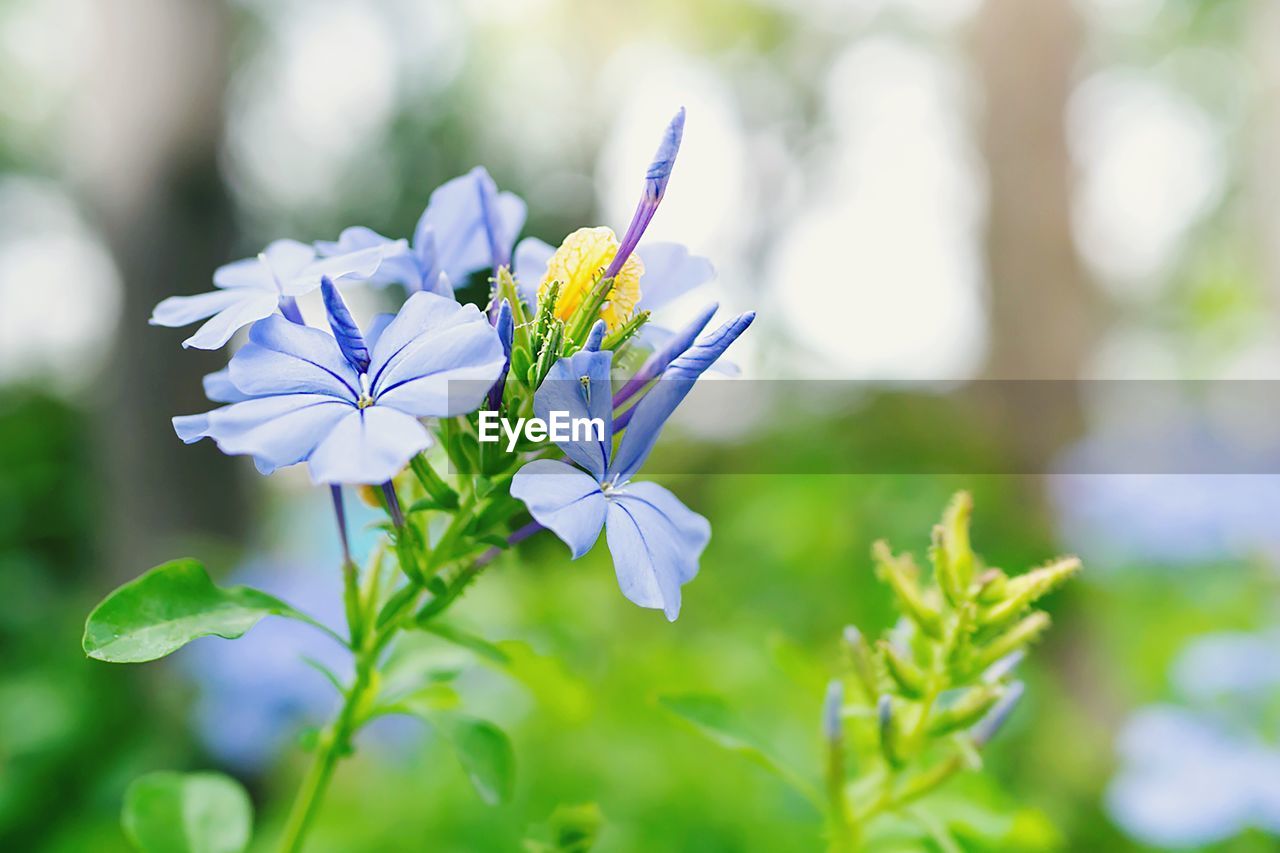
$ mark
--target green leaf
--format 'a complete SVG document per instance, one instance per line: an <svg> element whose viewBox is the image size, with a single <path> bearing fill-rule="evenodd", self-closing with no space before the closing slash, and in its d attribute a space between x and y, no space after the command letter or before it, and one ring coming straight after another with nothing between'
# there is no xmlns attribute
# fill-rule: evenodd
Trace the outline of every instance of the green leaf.
<svg viewBox="0 0 1280 853"><path fill-rule="evenodd" d="M439 731L449 740L464 770L481 799L490 806L509 801L513 793L515 777L515 761L513 748L506 734L492 723L469 717L456 715L436 719Z"/></svg>
<svg viewBox="0 0 1280 853"><path fill-rule="evenodd" d="M818 798L813 788L794 771L780 763L741 729L724 700L714 695L689 693L657 696L658 705L693 728L696 732L722 748L741 755L784 781L816 805Z"/></svg>
<svg viewBox="0 0 1280 853"><path fill-rule="evenodd" d="M269 614L302 620L332 634L328 629L274 597L247 587L219 588L212 583L203 565L192 559L181 559L160 565L115 590L91 612L86 622L82 648L92 658L115 663L134 663L158 659L201 637L217 636L229 639L238 638Z"/></svg>
<svg viewBox="0 0 1280 853"><path fill-rule="evenodd" d="M252 807L248 796L238 782L222 774L209 772L189 773L155 772L133 781L126 792L121 818L123 829L130 841L143 853L241 853L250 841L252 822Z"/></svg>
<svg viewBox="0 0 1280 853"><path fill-rule="evenodd" d="M524 641L512 640L493 642L445 624L428 621L417 626L442 639L472 651L481 661L504 672L529 689L544 708L563 719L572 721L583 719L590 710L591 696L584 684L569 673L557 659L539 654Z"/></svg>

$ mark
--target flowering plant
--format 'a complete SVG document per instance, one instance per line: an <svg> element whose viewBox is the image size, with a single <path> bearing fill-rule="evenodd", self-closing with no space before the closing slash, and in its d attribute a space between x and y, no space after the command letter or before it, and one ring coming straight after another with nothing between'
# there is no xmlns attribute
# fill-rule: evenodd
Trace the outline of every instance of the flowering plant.
<svg viewBox="0 0 1280 853"><path fill-rule="evenodd" d="M315 756L284 829L281 850L300 850L336 766L366 722L389 713L424 714L453 745L482 797L500 801L510 790L511 748L502 732L488 722L444 713L384 688L380 671L400 631L421 629L457 639L438 620L503 551L545 528L565 542L575 559L590 551L604 528L622 593L634 603L678 616L681 586L695 577L710 524L657 484L632 482L672 412L699 378L752 322L754 314L736 316L705 336L715 305L682 330L656 334L648 325L652 309L713 276L709 262L674 244L639 244L665 193L683 133L683 110L672 121L648 170L637 212L620 240L606 227L579 229L557 249L529 239L516 246L526 207L479 168L436 189L410 240L390 239L364 227L348 228L333 242L274 241L257 257L220 267L210 294L169 298L156 307L151 322L170 327L205 321L183 346L218 349L247 326L247 339L224 369L205 378L206 394L221 408L173 418L177 435L187 443L209 438L228 454L249 455L262 473L306 462L313 482L330 488L342 547L346 631L322 624L279 599L248 587L219 588L198 561L186 558L160 565L111 593L88 617L82 646L91 658L118 663L153 661L200 637L238 638L268 615L308 622L351 652L354 676L347 682L327 673L341 695L340 710L312 743ZM216 774L152 774L135 784L126 798L125 831L141 849L242 850L251 835L248 800L234 782ZM600 434L546 443L525 440L505 446L481 442L478 422L485 411L516 418L564 412L600 423ZM345 502L353 489L383 509L385 539L362 569L348 545ZM359 283L404 286L407 296L397 313L360 322L348 307L342 290ZM454 288L480 269L491 271L488 303L483 308L457 301ZM326 328L308 325L297 299L318 289Z"/></svg>
<svg viewBox="0 0 1280 853"><path fill-rule="evenodd" d="M1078 558L1061 558L1012 578L998 568L985 567L970 546L971 497L963 492L955 495L933 533L929 555L933 573L927 580L909 553L895 554L883 540L874 544L872 554L877 577L891 589L900 620L872 646L855 626L844 628L840 673L829 681L823 702L821 730L825 763L818 786L751 742L728 717L727 708L715 697L694 694L661 697L663 707L716 743L744 753L791 784L825 814L830 850L847 851L870 848L921 849L930 841L942 850L960 850L952 823L972 823L972 810L958 820L930 795L962 771L982 768L981 751L1006 721L1024 693L1023 683L1012 677L1028 646L1042 636L1051 623L1047 614L1032 605L1080 570ZM1000 849L1002 839L987 839Z"/></svg>

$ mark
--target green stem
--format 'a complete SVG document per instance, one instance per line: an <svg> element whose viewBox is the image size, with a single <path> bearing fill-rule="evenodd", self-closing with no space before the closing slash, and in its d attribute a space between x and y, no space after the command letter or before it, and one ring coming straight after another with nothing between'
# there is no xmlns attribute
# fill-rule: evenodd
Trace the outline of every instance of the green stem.
<svg viewBox="0 0 1280 853"><path fill-rule="evenodd" d="M337 763L349 751L350 741L357 727L357 713L371 684L372 658L362 655L357 661L356 679L346 696L339 714L320 739L316 757L303 780L288 817L280 847L281 853L297 853L301 850L312 821L326 793Z"/></svg>

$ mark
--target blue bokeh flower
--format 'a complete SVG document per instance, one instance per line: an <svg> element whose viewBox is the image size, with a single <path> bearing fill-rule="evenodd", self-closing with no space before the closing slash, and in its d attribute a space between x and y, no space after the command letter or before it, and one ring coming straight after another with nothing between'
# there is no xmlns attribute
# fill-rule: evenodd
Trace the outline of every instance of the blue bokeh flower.
<svg viewBox="0 0 1280 853"><path fill-rule="evenodd" d="M268 470L307 461L314 482L334 484L377 484L389 480L415 454L430 445L430 437L418 418L455 416L478 408L488 384L496 381L506 361L498 334L475 307L431 293L413 294L390 323L374 325L367 339L361 334L331 283L325 282L325 298L334 334L292 323L278 314L255 323L250 332L250 342L235 355L227 369L231 385L248 398L202 415L173 418L176 432L187 443L210 436L226 454L251 454L261 469Z"/></svg>
<svg viewBox="0 0 1280 853"><path fill-rule="evenodd" d="M259 256L226 264L215 271L213 279L216 290L198 295L169 297L156 306L150 319L151 324L169 327L182 327L200 320L207 320L182 346L203 349L219 349L241 328L280 310L296 322L302 323L294 299L318 288L325 277L331 280L364 279L376 272L386 254L402 252L404 240L387 245L371 246L317 260L315 248L297 241L285 239L272 242Z"/></svg>
<svg viewBox="0 0 1280 853"><path fill-rule="evenodd" d="M476 167L467 174L446 182L434 191L416 226L411 245L402 240L393 240L363 226L347 227L336 242L318 242L315 247L323 256L336 256L382 246L387 257L369 280L376 284L401 283L411 292L424 291L453 297L453 284L476 270L508 265L515 240L525 221L526 204L511 192L498 192L495 183L483 167Z"/></svg>
<svg viewBox="0 0 1280 853"><path fill-rule="evenodd" d="M1280 685L1280 670L1274 654L1279 631L1273 629L1253 634L1233 632L1202 635L1180 652L1171 669L1172 681L1185 705L1166 703L1142 707L1127 720L1116 742L1120 765L1105 794L1108 811L1125 832L1146 843L1160 846L1187 847L1217 843L1253 829L1280 834L1280 745L1266 735Z"/></svg>
<svg viewBox="0 0 1280 853"><path fill-rule="evenodd" d="M697 575L699 556L711 537L708 520L686 508L672 493L656 484L631 482L650 452L665 422L701 375L752 322L754 313L735 318L673 360L647 394L634 406L615 454L612 434L623 427L614 423L610 376L612 352L586 350L558 361L534 396L534 408L539 418L548 419L552 411L567 412L570 418L599 419L605 426L604 440L564 442L559 445L573 464L544 458L527 464L514 476L510 494L524 502L535 520L555 533L569 547L575 560L590 551L604 527L620 588L627 598L642 607L661 608L670 621L679 615L682 585Z"/></svg>

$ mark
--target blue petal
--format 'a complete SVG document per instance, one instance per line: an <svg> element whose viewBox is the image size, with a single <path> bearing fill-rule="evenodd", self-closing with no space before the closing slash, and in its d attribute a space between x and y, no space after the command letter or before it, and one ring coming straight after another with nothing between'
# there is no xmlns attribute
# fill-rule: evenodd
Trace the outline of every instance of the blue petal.
<svg viewBox="0 0 1280 853"><path fill-rule="evenodd" d="M382 248L383 257L378 269L366 280L374 284L400 283L415 291L421 288L422 269L406 241L388 238L369 228L362 226L352 226L343 230L336 242L318 241L314 245L321 256L328 257L342 255L370 248Z"/></svg>
<svg viewBox="0 0 1280 853"><path fill-rule="evenodd" d="M680 586L697 575L699 558L710 538L710 526L706 519L688 509L667 490L653 483L639 483L629 485L611 497L607 518L607 539L621 590L628 599L643 607L663 609L668 619L673 621L678 616L681 598Z"/></svg>
<svg viewBox="0 0 1280 853"><path fill-rule="evenodd" d="M467 174L447 182L434 191L416 228L413 243L416 250L422 253L428 240L434 240L434 260L436 268L445 272L451 281L460 281L472 272L493 265L493 257L485 221L485 212L481 193L492 180L482 167L477 167ZM523 225L526 213L524 202L511 193L498 193L496 207L496 238L503 252L509 254L516 237Z"/></svg>
<svg viewBox="0 0 1280 853"><path fill-rule="evenodd" d="M263 264L260 258L255 257L235 261L219 267L214 271L213 280L216 287L233 289L238 288L254 288L275 291L276 284L269 268Z"/></svg>
<svg viewBox="0 0 1280 853"><path fill-rule="evenodd" d="M316 253L314 247L296 240L282 239L271 242L260 254L260 260L265 265L273 279L273 283L282 282L297 275L315 260Z"/></svg>
<svg viewBox="0 0 1280 853"><path fill-rule="evenodd" d="M547 421L551 420L551 412L567 412L570 418L599 418L603 424L603 441L565 442L558 444L568 457L592 474L597 483L603 479L609 463L612 440L612 402L610 378L612 355L611 351L595 352L581 351L569 357L559 359L552 367L534 395L534 411L537 416Z"/></svg>
<svg viewBox="0 0 1280 853"><path fill-rule="evenodd" d="M657 310L693 289L715 278L715 268L707 258L690 254L686 247L677 243L654 242L640 245L636 251L644 266L644 273L640 283L641 295L637 310Z"/></svg>
<svg viewBox="0 0 1280 853"><path fill-rule="evenodd" d="M208 320L191 336L183 342L183 347L213 350L220 348L242 327L273 314L279 305L276 292L245 288L235 288L187 297L171 297L158 304L151 319L152 324L168 326L180 326L207 316Z"/></svg>
<svg viewBox="0 0 1280 853"><path fill-rule="evenodd" d="M370 322L365 336L366 344L371 353L375 348L380 337L385 330L394 319L396 315L392 313L381 313L376 315Z"/></svg>
<svg viewBox="0 0 1280 853"><path fill-rule="evenodd" d="M194 443L208 436L209 422L209 416L207 412L201 414L173 417L172 421L176 434L186 444Z"/></svg>
<svg viewBox="0 0 1280 853"><path fill-rule="evenodd" d="M207 435L215 440L222 451L232 455L245 454L251 455L274 467L282 467L305 460L319 443L325 439L344 416L356 410L351 404L320 394L292 394L252 399L208 412Z"/></svg>
<svg viewBox="0 0 1280 853"><path fill-rule="evenodd" d="M543 459L531 462L522 467L513 478L510 489L512 496L524 502L535 520L556 534L570 549L574 560L586 554L596 542L605 520L607 502L597 481L588 475L562 461Z"/></svg>
<svg viewBox="0 0 1280 853"><path fill-rule="evenodd" d="M373 395L380 405L391 406L416 417L441 417L462 414L477 409L502 371L505 360L498 334L474 305L463 306L447 298L427 293L417 293L410 297L379 338L370 365Z"/></svg>
<svg viewBox="0 0 1280 853"><path fill-rule="evenodd" d="M353 280L367 281L376 273L386 257L394 256L407 250L407 242L395 241L384 246L375 246L313 261L291 275L279 275L280 288L283 295L297 297L313 291L320 286L322 279L326 277L334 281Z"/></svg>
<svg viewBox="0 0 1280 853"><path fill-rule="evenodd" d="M151 325L178 328L212 316L246 300L258 292L242 289L225 289L188 296L174 296L166 298L155 306L149 321Z"/></svg>
<svg viewBox="0 0 1280 853"><path fill-rule="evenodd" d="M348 410L348 414L334 425L328 435L310 455L309 467L314 483L339 484L378 484L388 481L402 469L413 456L432 444L427 431L417 419L389 407L376 405L362 410Z"/></svg>
<svg viewBox="0 0 1280 853"><path fill-rule="evenodd" d="M310 393L329 395L353 404L358 398L359 376L342 354L334 338L320 330L295 324L277 314L255 324L250 331L250 342L240 349L229 363L229 374L235 386L245 394L256 397L267 395Z"/></svg>
<svg viewBox="0 0 1280 853"><path fill-rule="evenodd" d="M636 405L608 474L621 481L627 480L640 468L656 441L662 427L675 409L688 393L698 378L754 320L754 312L748 312L726 323L714 332L700 339L684 353L672 361L655 384Z"/></svg>
<svg viewBox="0 0 1280 853"><path fill-rule="evenodd" d="M224 368L218 371L205 375L202 382L206 397L212 402L225 403L241 402L253 397L245 394L231 382L228 368Z"/></svg>
<svg viewBox="0 0 1280 853"><path fill-rule="evenodd" d="M520 241L515 250L513 264L513 274L516 280L518 292L527 305L532 307L536 305L538 289L546 273L549 262L555 251L553 246L537 238L529 237Z"/></svg>

